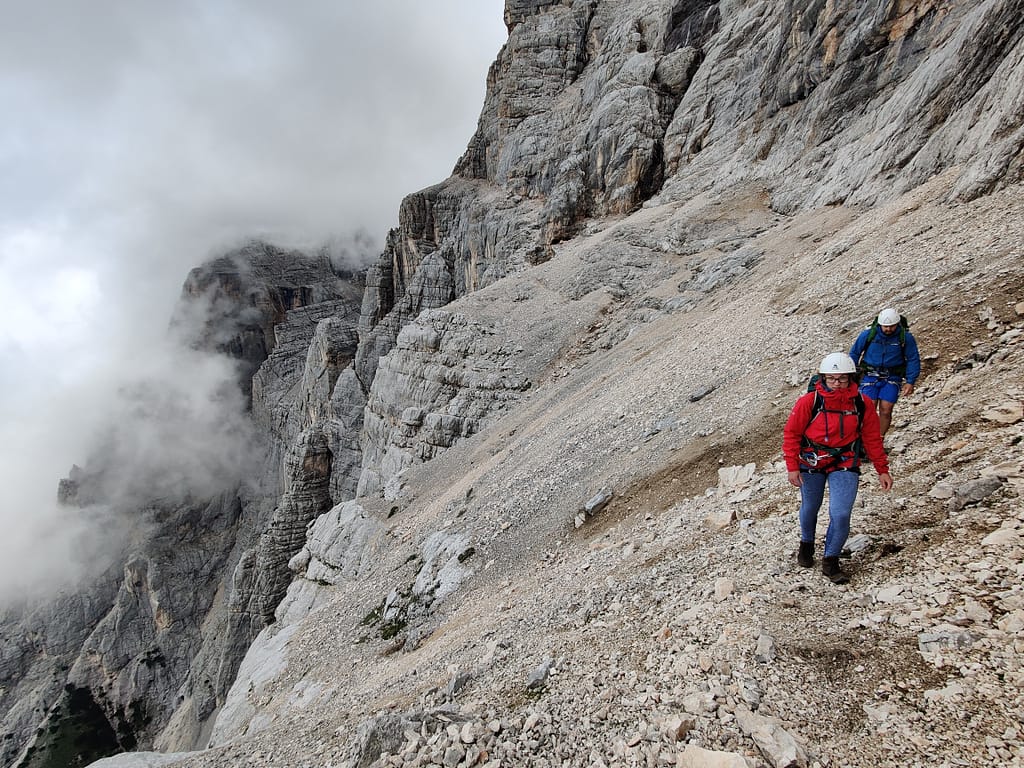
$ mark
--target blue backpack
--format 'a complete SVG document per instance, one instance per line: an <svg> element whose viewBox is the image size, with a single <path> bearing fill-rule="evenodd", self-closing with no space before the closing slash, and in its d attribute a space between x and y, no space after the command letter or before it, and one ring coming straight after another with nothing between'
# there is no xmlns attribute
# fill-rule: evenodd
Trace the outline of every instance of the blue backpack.
<svg viewBox="0 0 1024 768"><path fill-rule="evenodd" d="M888 368L892 373L901 376L905 375L906 368L905 357L906 336L909 326L906 316L900 314L900 321L898 331L901 353L904 359L904 365ZM863 361L864 355L872 342L881 330L876 316L868 329L868 333L864 347L864 352L861 356L861 360L857 360L858 371L863 373L869 369Z"/></svg>

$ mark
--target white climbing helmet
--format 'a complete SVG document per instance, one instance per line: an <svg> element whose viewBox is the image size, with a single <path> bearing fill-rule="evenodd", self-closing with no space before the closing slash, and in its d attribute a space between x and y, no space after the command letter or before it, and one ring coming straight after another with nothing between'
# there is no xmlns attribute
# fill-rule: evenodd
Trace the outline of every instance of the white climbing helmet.
<svg viewBox="0 0 1024 768"><path fill-rule="evenodd" d="M900 314L893 308L884 308L879 314L877 318L878 324L885 326L898 325L901 320Z"/></svg>
<svg viewBox="0 0 1024 768"><path fill-rule="evenodd" d="M856 373L856 365L853 360L848 354L841 352L834 352L827 355L823 358L819 367L819 373L824 374L852 374Z"/></svg>

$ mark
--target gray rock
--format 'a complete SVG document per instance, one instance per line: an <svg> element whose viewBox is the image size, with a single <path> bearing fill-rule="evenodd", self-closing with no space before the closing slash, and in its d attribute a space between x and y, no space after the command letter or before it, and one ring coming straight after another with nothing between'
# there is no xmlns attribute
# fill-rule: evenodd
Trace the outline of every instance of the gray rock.
<svg viewBox="0 0 1024 768"><path fill-rule="evenodd" d="M278 604L284 596L292 577L287 562L306 545L307 524L329 509L331 505L329 493L330 455L326 436L317 429L308 429L299 436L285 457L285 475L288 485L253 553L251 562L252 576L247 582L247 588L236 590L234 624L243 632L251 632L252 628L271 623Z"/></svg>
<svg viewBox="0 0 1024 768"><path fill-rule="evenodd" d="M449 768L454 768L460 764L466 755L466 751L462 745L457 743L450 746L446 749L443 758L443 765Z"/></svg>
<svg viewBox="0 0 1024 768"><path fill-rule="evenodd" d="M456 697L473 677L471 672L462 671L454 675L445 688L444 692L444 696L448 701Z"/></svg>
<svg viewBox="0 0 1024 768"><path fill-rule="evenodd" d="M88 768L161 768L178 764L190 757L190 753L185 752L179 753L129 752L91 762Z"/></svg>
<svg viewBox="0 0 1024 768"><path fill-rule="evenodd" d="M750 768L742 754L705 749L694 744L688 744L679 756L676 764L677 768Z"/></svg>
<svg viewBox="0 0 1024 768"><path fill-rule="evenodd" d="M756 679L744 677L737 681L740 689L740 695L744 703L752 710L756 710L760 707L763 695L762 689Z"/></svg>
<svg viewBox="0 0 1024 768"><path fill-rule="evenodd" d="M358 495L373 495L381 492L387 483L411 465L429 460L453 445L457 441L475 434L489 418L515 403L530 385L530 381L505 367L512 348L499 337L490 323L470 322L462 315L437 310L424 312L400 331L390 353L379 361L364 416L362 445L363 453Z"/></svg>
<svg viewBox="0 0 1024 768"><path fill-rule="evenodd" d="M918 635L918 649L924 653L930 653L952 649L966 649L972 647L976 639L971 633L953 625L940 625L930 632L923 632Z"/></svg>
<svg viewBox="0 0 1024 768"><path fill-rule="evenodd" d="M339 272L332 265L326 253L311 254L295 250L286 250L268 243L254 241L192 270L186 279L182 291L182 299L175 309L172 325L191 343L201 348L221 351L240 361L239 384L246 393L251 392L252 377L282 339L286 344L290 339L286 332L280 339L276 329L290 311L340 299L351 301L357 300L362 287L360 278L352 272ZM320 310L322 317L331 313Z"/></svg>
<svg viewBox="0 0 1024 768"><path fill-rule="evenodd" d="M850 554L856 554L865 551L871 547L873 543L872 537L866 534L856 534L847 540L845 549L849 550Z"/></svg>
<svg viewBox="0 0 1024 768"><path fill-rule="evenodd" d="M309 555L305 578L331 585L336 585L347 579L355 579L368 568L374 556L373 542L384 531L381 522L369 516L357 501L350 501L338 505L314 520L306 534L306 545Z"/></svg>
<svg viewBox="0 0 1024 768"><path fill-rule="evenodd" d="M997 476L990 476L976 479L968 482L957 488L955 493L948 503L948 507L951 513L955 513L966 506L980 502L997 491L1002 487L1002 480Z"/></svg>
<svg viewBox="0 0 1024 768"><path fill-rule="evenodd" d="M585 502L583 506L583 512L588 516L592 516L597 514L603 510L610 502L614 495L611 488L602 488L601 490Z"/></svg>
<svg viewBox="0 0 1024 768"><path fill-rule="evenodd" d="M771 636L762 633L758 638L754 654L755 661L764 664L768 664L775 660L776 655L775 642Z"/></svg>
<svg viewBox="0 0 1024 768"><path fill-rule="evenodd" d="M380 716L366 722L361 725L356 736L356 749L353 765L357 768L366 768L377 761L382 752L396 753L405 741L405 731L414 724L402 716L389 714Z"/></svg>
<svg viewBox="0 0 1024 768"><path fill-rule="evenodd" d="M717 388L713 385L708 385L689 395L689 402L697 402L713 392Z"/></svg>
<svg viewBox="0 0 1024 768"><path fill-rule="evenodd" d="M537 690L543 688L547 680L554 663L554 658L548 658L528 676L526 686L527 690Z"/></svg>

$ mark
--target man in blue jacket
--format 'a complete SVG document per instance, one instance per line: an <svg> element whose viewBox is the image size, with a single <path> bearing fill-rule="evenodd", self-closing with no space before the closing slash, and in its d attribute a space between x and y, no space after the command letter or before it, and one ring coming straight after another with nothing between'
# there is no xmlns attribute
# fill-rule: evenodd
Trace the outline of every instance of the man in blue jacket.
<svg viewBox="0 0 1024 768"><path fill-rule="evenodd" d="M859 391L873 400L877 406L881 435L885 435L891 423L893 407L900 395L909 396L914 390L914 385L920 373L920 359L917 344L901 315L893 307L882 310L870 327L861 332L852 346L849 353L862 373Z"/></svg>

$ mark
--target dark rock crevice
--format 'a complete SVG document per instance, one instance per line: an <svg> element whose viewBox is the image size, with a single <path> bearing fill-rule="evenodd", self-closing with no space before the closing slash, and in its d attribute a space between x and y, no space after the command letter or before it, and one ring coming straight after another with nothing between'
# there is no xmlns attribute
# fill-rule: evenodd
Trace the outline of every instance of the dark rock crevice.
<svg viewBox="0 0 1024 768"><path fill-rule="evenodd" d="M708 39L718 31L720 20L720 0L679 0L671 11L665 35L663 50L666 55L682 48L703 49Z"/></svg>

